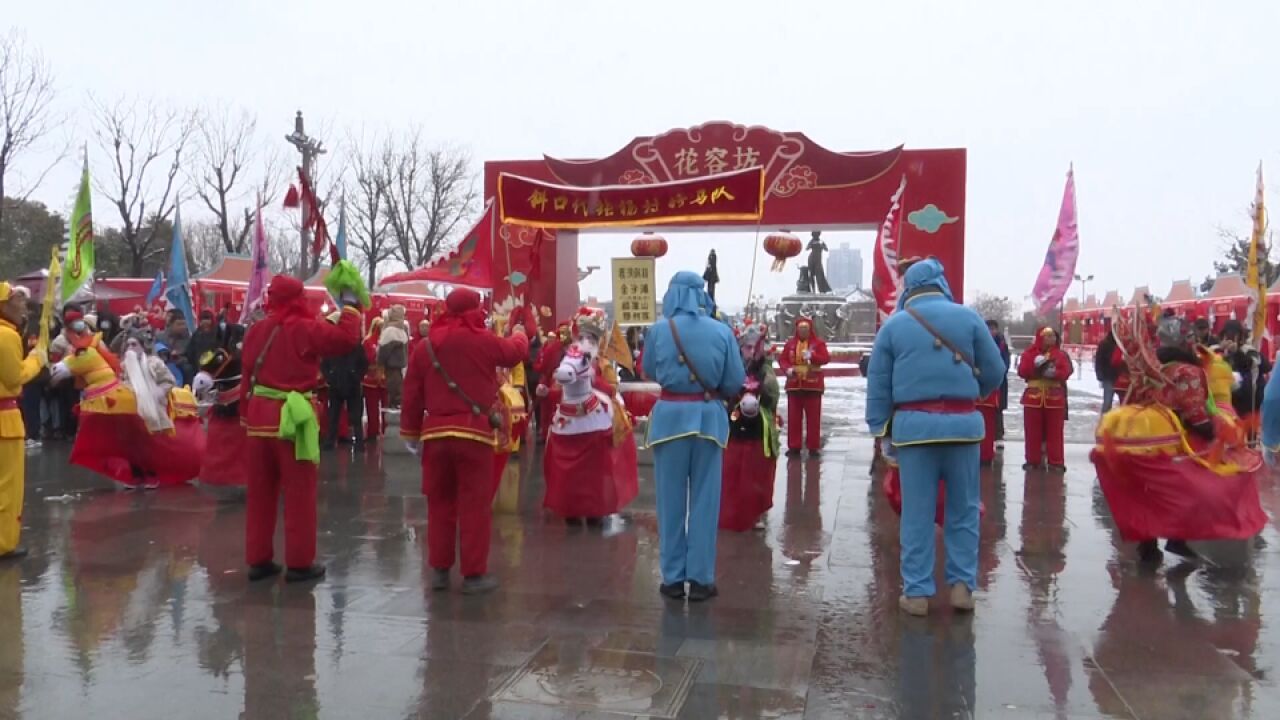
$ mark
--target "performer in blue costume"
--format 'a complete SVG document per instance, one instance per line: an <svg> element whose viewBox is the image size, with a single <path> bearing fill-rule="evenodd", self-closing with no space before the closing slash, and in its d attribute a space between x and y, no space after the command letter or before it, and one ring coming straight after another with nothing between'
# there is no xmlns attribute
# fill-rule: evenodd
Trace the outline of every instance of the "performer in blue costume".
<svg viewBox="0 0 1280 720"><path fill-rule="evenodd" d="M663 318L647 330L642 366L647 377L661 384L662 392L649 418L647 444L654 449L663 595L676 600L685 597L687 581L689 601L702 601L716 596L715 577L716 543L721 492L722 455L728 440L728 418L722 398L737 397L746 378L737 342L728 326L713 318L714 303L703 289L703 277L685 270L674 275L663 299Z"/></svg>
<svg viewBox="0 0 1280 720"><path fill-rule="evenodd" d="M903 593L899 601L900 609L912 615L926 615L929 597L934 596L934 525L939 481L945 484L944 538L946 550L946 579L951 588L951 605L958 610L973 610L972 592L976 587L979 535L979 445L984 435L984 420L975 403L1001 386L1007 368L985 322L976 312L954 301L940 262L933 258L915 262L906 270L897 309L884 324L875 340L868 380L867 423L878 438L888 434L899 459L903 501L900 534Z"/></svg>
<svg viewBox="0 0 1280 720"><path fill-rule="evenodd" d="M1279 464L1278 457L1280 453L1280 369L1276 369L1271 375L1263 391L1261 407L1261 420L1263 455L1268 465L1274 468Z"/></svg>

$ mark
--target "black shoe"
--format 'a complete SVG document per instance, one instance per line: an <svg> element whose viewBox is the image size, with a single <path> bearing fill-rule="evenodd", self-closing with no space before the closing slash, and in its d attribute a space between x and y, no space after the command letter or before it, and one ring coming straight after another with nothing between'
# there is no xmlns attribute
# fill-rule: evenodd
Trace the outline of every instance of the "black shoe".
<svg viewBox="0 0 1280 720"><path fill-rule="evenodd" d="M718 590L714 584L706 585L691 581L689 584L688 598L690 602L701 602L712 598L718 596Z"/></svg>
<svg viewBox="0 0 1280 720"><path fill-rule="evenodd" d="M660 594L670 599L674 599L678 600L684 598L686 594L685 583L683 582L664 584L660 586Z"/></svg>
<svg viewBox="0 0 1280 720"><path fill-rule="evenodd" d="M589 517L585 519L585 523L587 527L596 528L602 527L604 523L604 519L600 517Z"/></svg>
<svg viewBox="0 0 1280 720"><path fill-rule="evenodd" d="M1067 472L1067 468L1065 465L1051 464L1048 467L1049 471L1057 473L1061 473L1065 474Z"/></svg>
<svg viewBox="0 0 1280 720"><path fill-rule="evenodd" d="M822 450L809 450L808 453L810 458L819 457L822 455Z"/></svg>
<svg viewBox="0 0 1280 720"><path fill-rule="evenodd" d="M278 574L282 571L282 567L278 564L269 561L269 563L250 566L248 574L249 581L254 582L269 578Z"/></svg>
<svg viewBox="0 0 1280 720"><path fill-rule="evenodd" d="M19 546L6 553L0 555L0 561L11 561L20 560L28 556L29 552L26 547Z"/></svg>
<svg viewBox="0 0 1280 720"><path fill-rule="evenodd" d="M1137 549L1140 562L1146 564L1155 565L1161 563L1164 554L1159 550L1158 544L1156 540L1147 540L1139 543Z"/></svg>
<svg viewBox="0 0 1280 720"><path fill-rule="evenodd" d="M797 449L790 449L786 451L786 457L792 458L801 456L801 451Z"/></svg>
<svg viewBox="0 0 1280 720"><path fill-rule="evenodd" d="M1021 468L1025 471L1029 471L1041 469L1043 465L1028 463L1024 463Z"/></svg>
<svg viewBox="0 0 1280 720"><path fill-rule="evenodd" d="M491 575L486 574L464 578L461 590L464 595L476 595L485 594L497 589L499 585L497 580Z"/></svg>
<svg viewBox="0 0 1280 720"><path fill-rule="evenodd" d="M450 575L450 569L447 568L443 569L432 569L432 578L431 589L434 591L444 591L449 589L451 580Z"/></svg>
<svg viewBox="0 0 1280 720"><path fill-rule="evenodd" d="M293 583L304 582L323 579L326 574L326 568L322 565L317 564L304 568L288 568L285 579L287 583Z"/></svg>
<svg viewBox="0 0 1280 720"><path fill-rule="evenodd" d="M1198 559L1198 555L1189 547L1185 541L1179 540L1166 540L1164 548L1165 551L1179 556L1184 558L1193 559Z"/></svg>

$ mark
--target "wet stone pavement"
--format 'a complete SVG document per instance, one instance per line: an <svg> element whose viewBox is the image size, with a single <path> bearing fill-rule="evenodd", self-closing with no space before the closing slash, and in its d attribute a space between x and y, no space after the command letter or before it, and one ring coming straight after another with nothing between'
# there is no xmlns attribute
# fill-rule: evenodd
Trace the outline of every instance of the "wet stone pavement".
<svg viewBox="0 0 1280 720"><path fill-rule="evenodd" d="M1280 532L1271 524L1258 543L1201 545L1213 562L1141 571L1116 537L1086 454L1097 398L1075 395L1067 477L1022 472L1016 417L1010 413L1009 463L984 473L979 605L975 616L957 616L938 602L925 620L898 614L898 521L867 471L873 445L862 431L862 387L849 380L828 395L825 454L779 464L775 500L765 532L719 536L719 599L696 606L661 599L650 467L643 467L641 498L603 530L570 529L542 513L537 453L526 453L509 468L497 500L492 567L504 586L487 598L428 592L424 550L425 506L416 469L407 456L326 454L322 468L320 551L329 579L313 586L247 583L243 565L243 508L189 487L140 494L115 492L99 479L67 466L65 445L29 455L25 541L33 553L21 563L0 566L0 718L358 718L519 718L1110 718L1207 719L1280 717ZM1280 494L1269 477L1262 488L1268 512L1280 513Z"/></svg>

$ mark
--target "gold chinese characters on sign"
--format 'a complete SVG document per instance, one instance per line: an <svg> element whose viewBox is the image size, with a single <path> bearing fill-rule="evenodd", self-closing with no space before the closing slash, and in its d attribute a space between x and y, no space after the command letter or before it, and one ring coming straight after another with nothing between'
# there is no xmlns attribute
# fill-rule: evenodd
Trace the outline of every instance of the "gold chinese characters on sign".
<svg viewBox="0 0 1280 720"><path fill-rule="evenodd" d="M502 222L536 227L569 229L613 226L617 227L694 222L759 220L763 212L764 192L764 173L762 168L755 167L737 171L654 184L591 187L585 188L556 185L542 181L503 173L498 177L498 199Z"/></svg>
<svg viewBox="0 0 1280 720"><path fill-rule="evenodd" d="M655 263L652 257L641 258L613 258L612 263L612 284L615 322L621 326L650 325L656 321L656 289L654 283L654 273Z"/></svg>

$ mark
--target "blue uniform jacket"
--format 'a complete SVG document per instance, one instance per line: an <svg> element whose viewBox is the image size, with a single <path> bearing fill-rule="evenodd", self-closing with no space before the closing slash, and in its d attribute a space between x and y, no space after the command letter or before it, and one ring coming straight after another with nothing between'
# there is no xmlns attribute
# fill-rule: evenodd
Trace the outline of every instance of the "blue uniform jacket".
<svg viewBox="0 0 1280 720"><path fill-rule="evenodd" d="M745 373L738 345L728 326L707 316L681 313L674 317L682 345L688 354L687 362L691 363L703 381L716 388L726 398L736 397L744 384ZM728 417L724 404L714 399L700 402L659 401L651 412L647 434L647 445L652 445L684 437L699 437L714 441L722 447L728 444ZM648 329L644 343L643 369L647 377L661 385L664 391L685 394L702 394L705 390L691 375L689 368L678 360L679 355L666 318L662 318Z"/></svg>
<svg viewBox="0 0 1280 720"><path fill-rule="evenodd" d="M898 311L892 314L875 337L868 379L866 419L872 433L882 437L891 429L893 445L898 446L945 442L980 442L984 435L984 423L980 412L954 414L894 410L903 403L949 400L974 400L989 395L1003 383L1008 368L983 319L974 311L953 301L939 262L932 259L919 262L907 269ZM964 351L980 371L977 377L964 362L956 362L952 351L937 347L934 336L903 310L905 306L917 311L956 347Z"/></svg>
<svg viewBox="0 0 1280 720"><path fill-rule="evenodd" d="M1262 399L1262 440L1263 446L1272 452L1280 452L1280 368L1277 368L1271 375L1265 387Z"/></svg>

